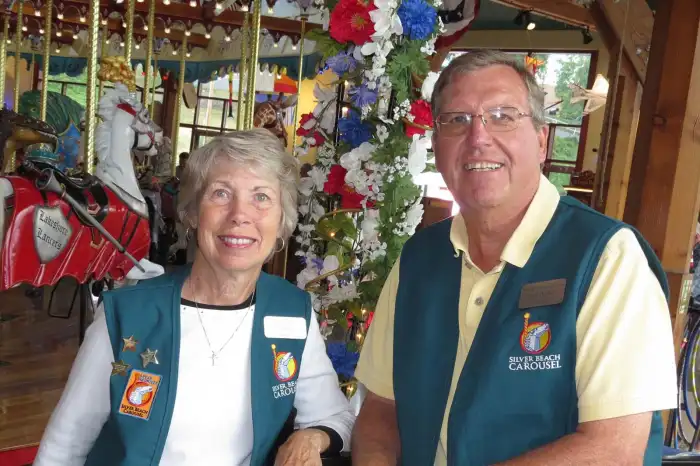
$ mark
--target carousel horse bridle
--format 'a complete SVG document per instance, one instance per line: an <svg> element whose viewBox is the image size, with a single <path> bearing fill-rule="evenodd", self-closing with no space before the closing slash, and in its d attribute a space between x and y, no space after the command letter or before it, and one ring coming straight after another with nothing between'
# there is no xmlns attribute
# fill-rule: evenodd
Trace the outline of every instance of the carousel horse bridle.
<svg viewBox="0 0 700 466"><path fill-rule="evenodd" d="M146 151L152 149L156 143L154 131L150 129L150 125L148 125L149 118L148 117L148 112L146 108L144 108L138 111L130 104L125 102L121 102L123 103L117 104L117 108L133 116L132 128L134 129L134 141L131 148ZM148 136L150 143L147 147L139 147L139 136L144 135ZM149 128L147 131L138 131L135 126L140 123L144 125L144 127Z"/></svg>

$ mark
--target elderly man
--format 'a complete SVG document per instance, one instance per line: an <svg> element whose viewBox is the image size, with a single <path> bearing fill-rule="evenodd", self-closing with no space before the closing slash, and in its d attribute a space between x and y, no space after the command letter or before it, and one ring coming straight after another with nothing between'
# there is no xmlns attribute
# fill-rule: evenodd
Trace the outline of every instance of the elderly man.
<svg viewBox="0 0 700 466"><path fill-rule="evenodd" d="M481 50L458 57L442 73L433 92L434 135L433 140L437 166L460 207L460 215L418 232L405 246L384 287L356 374L369 391L354 430L353 457L359 465L478 465L661 464L662 432L660 411L676 406L675 364L665 276L652 250L636 231L559 193L540 171L547 152L548 131L544 119L542 91L523 65L506 54Z"/></svg>

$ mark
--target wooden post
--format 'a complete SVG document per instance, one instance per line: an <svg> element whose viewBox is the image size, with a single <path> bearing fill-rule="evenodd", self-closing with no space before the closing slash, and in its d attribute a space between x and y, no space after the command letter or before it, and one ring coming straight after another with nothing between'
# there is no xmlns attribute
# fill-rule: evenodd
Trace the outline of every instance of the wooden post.
<svg viewBox="0 0 700 466"><path fill-rule="evenodd" d="M613 133L609 153L613 155L608 163L609 168L605 174L609 174L604 181L604 214L619 219L623 218L633 152L639 117L639 104L641 97L641 87L634 77L620 77L615 109L613 116Z"/></svg>
<svg viewBox="0 0 700 466"><path fill-rule="evenodd" d="M650 243L660 258L668 277L671 289L670 309L674 323L674 333L677 355L687 319L686 304L689 279L689 262L700 203L700 158L698 154L698 123L700 116L700 3L696 0L666 0L660 3L654 21L653 37L641 106L641 110L633 157L629 187L625 204L624 220L637 227Z"/></svg>

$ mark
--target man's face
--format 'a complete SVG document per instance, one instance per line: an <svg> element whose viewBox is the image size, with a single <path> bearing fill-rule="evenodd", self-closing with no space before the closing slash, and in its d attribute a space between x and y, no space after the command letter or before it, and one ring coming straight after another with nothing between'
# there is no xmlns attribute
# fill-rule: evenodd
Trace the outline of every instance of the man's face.
<svg viewBox="0 0 700 466"><path fill-rule="evenodd" d="M436 165L462 211L469 211L521 205L523 196L534 194L539 183L540 165L545 161L548 129L544 128L537 130L534 126L531 117L516 118L514 128L506 131L494 126L485 127L480 117L473 117L471 125L461 125L462 131L443 131L438 127L433 135L433 144L436 157ZM526 86L514 69L504 65L495 65L471 73L455 76L442 93L440 113L464 112L479 116L491 109L509 107L529 115L530 111Z"/></svg>

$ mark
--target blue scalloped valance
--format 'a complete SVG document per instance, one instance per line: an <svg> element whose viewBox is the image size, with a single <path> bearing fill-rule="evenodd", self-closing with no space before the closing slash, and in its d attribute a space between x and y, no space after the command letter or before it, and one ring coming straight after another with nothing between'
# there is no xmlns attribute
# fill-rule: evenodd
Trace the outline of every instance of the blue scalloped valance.
<svg viewBox="0 0 700 466"><path fill-rule="evenodd" d="M240 60L197 61L186 62L185 82L199 81L203 83L209 82L218 73L223 75L230 65L236 67ZM72 57L52 56L49 65L49 74L54 75L65 74L69 76L80 76L87 65L87 59L82 57ZM275 65L287 68L287 74L291 79L298 80L299 72L299 58L291 55L286 57L266 57L258 59L261 64ZM303 78L308 79L316 77L321 56L318 52L304 57L303 64ZM158 60L158 67L171 71L176 77L179 72L180 64L178 60ZM30 53L22 53L21 58L26 60L28 70L32 57ZM42 66L43 58L40 54L35 54L34 59L38 66ZM143 64L145 60L137 59L132 59L132 65ZM8 55L14 55L14 52L8 51Z"/></svg>

